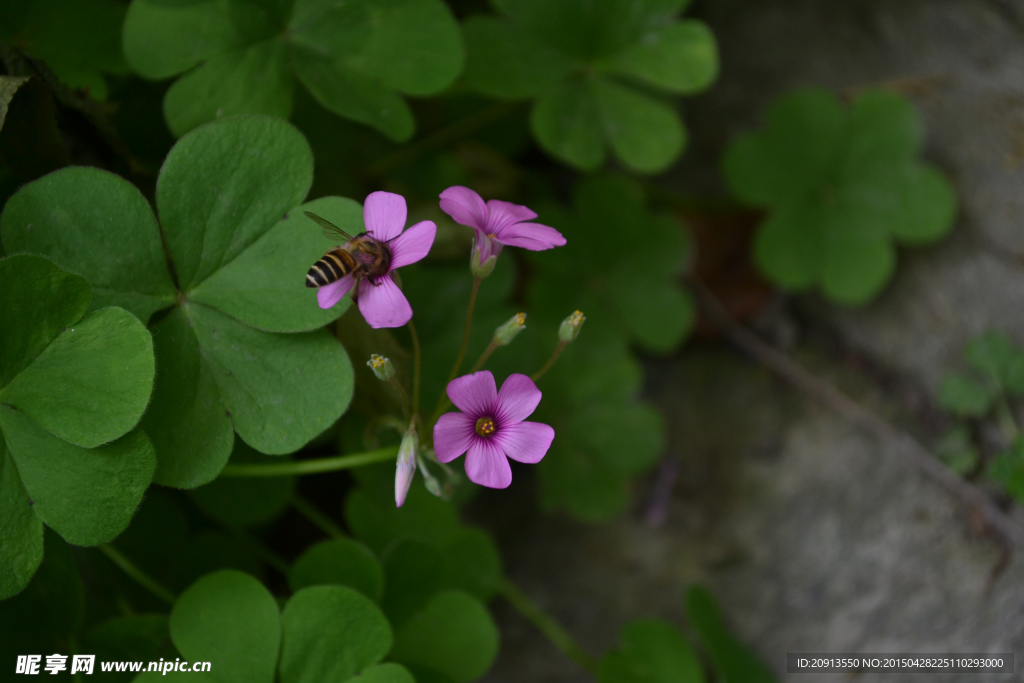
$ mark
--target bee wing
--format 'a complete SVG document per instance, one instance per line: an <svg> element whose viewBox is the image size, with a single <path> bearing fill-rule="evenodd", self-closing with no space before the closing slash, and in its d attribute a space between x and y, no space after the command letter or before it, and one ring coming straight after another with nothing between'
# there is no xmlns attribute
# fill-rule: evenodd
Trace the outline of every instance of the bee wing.
<svg viewBox="0 0 1024 683"><path fill-rule="evenodd" d="M345 240L345 242L351 241L353 237L339 227L328 221L322 217L304 210L304 214L322 227L324 236L332 240L339 236Z"/></svg>

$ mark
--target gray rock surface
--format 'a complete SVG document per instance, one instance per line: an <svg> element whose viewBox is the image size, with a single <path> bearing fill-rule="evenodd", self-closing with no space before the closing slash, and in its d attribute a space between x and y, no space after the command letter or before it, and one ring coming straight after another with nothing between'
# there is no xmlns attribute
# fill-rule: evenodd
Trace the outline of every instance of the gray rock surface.
<svg viewBox="0 0 1024 683"><path fill-rule="evenodd" d="M681 594L695 580L711 587L732 626L785 681L850 680L846 675L785 675L785 652L1024 652L1024 562L1015 558L992 584L989 575L1000 559L999 547L979 532L968 511L905 464L894 450L776 381L737 353L690 346L675 359L653 362L649 390L671 424L670 453L681 472L662 527L647 526L640 508L610 525L593 527L544 516L519 524L505 537L509 575L595 654L614 646L617 631L630 619L661 616L682 624ZM694 145L666 182L689 194L723 192L717 169L722 147L737 130L758 124L768 101L794 86L819 85L847 92L867 85L889 83L911 97L925 120L927 156L953 180L962 206L955 234L939 246L902 252L896 279L874 304L859 310L842 310L808 295L797 302L805 318L836 331L844 344L910 381L922 396L933 396L943 373L957 366L966 339L988 328L1002 329L1024 344L1024 36L1018 3L978 0L836 0L715 0L695 7L720 39L723 73L713 90L685 104ZM485 681L546 683L591 680L512 611L498 606L505 635L502 656ZM834 361L820 373L884 413L906 414L859 373ZM1019 681L1021 677L961 674L864 674L857 681Z"/></svg>

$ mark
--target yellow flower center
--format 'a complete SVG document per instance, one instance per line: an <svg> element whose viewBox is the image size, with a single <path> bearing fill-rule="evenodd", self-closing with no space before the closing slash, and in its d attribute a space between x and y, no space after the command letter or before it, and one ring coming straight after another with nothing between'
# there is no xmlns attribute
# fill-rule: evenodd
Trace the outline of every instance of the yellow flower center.
<svg viewBox="0 0 1024 683"><path fill-rule="evenodd" d="M490 436L495 432L496 428L493 418L489 417L483 417L477 420L475 430L478 435L483 436Z"/></svg>

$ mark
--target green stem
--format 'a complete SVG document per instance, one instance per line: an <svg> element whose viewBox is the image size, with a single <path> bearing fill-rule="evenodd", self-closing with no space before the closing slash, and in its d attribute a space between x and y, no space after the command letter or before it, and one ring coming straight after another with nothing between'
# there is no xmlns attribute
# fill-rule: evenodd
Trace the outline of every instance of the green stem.
<svg viewBox="0 0 1024 683"><path fill-rule="evenodd" d="M566 342L560 340L553 353L544 366L531 376L531 379L536 382L547 373L557 360L566 346Z"/></svg>
<svg viewBox="0 0 1024 683"><path fill-rule="evenodd" d="M95 547L133 580L156 597L172 606L176 600L174 594L138 567L128 558L110 544L102 544Z"/></svg>
<svg viewBox="0 0 1024 683"><path fill-rule="evenodd" d="M381 176L386 175L395 168L416 158L423 153L432 149L446 147L459 138L466 136L510 110L515 105L505 102L500 102L486 109L476 111L472 114L455 121L414 143L405 145L375 161L365 168L365 174L372 176Z"/></svg>
<svg viewBox="0 0 1024 683"><path fill-rule="evenodd" d="M409 396L396 378L393 375L389 380L389 382L399 395L402 401L402 407L404 420L407 424L411 417Z"/></svg>
<svg viewBox="0 0 1024 683"><path fill-rule="evenodd" d="M461 344L456 360L450 373L447 381L451 382L457 375L465 356L468 345L471 329L471 325L475 307L475 303L482 280L478 277L474 277L464 328Z"/></svg>
<svg viewBox="0 0 1024 683"><path fill-rule="evenodd" d="M389 446L380 449L354 454L318 459L292 461L280 463L249 463L229 464L222 471L220 477L273 477L312 474L347 469L364 466L393 459L397 456L398 446Z"/></svg>
<svg viewBox="0 0 1024 683"><path fill-rule="evenodd" d="M329 536L336 539L347 538L347 534L338 526L334 522L330 517L326 515L304 498L297 494L293 496L291 503L293 508L305 517L309 521Z"/></svg>
<svg viewBox="0 0 1024 683"><path fill-rule="evenodd" d="M1002 392L996 404L996 410L997 418L1000 428L1004 435L1011 444L1015 442L1020 434L1020 430L1006 397Z"/></svg>
<svg viewBox="0 0 1024 683"><path fill-rule="evenodd" d="M489 345L473 365L469 372L471 374L479 370L498 347L498 343L493 339Z"/></svg>
<svg viewBox="0 0 1024 683"><path fill-rule="evenodd" d="M413 347L414 361L413 390L412 416L418 415L419 411L420 386L421 372L421 354L419 338L414 323L410 319L408 326L410 333Z"/></svg>
<svg viewBox="0 0 1024 683"><path fill-rule="evenodd" d="M278 571L282 575L287 576L290 566L289 562L272 550L259 539L251 534L239 529L229 528L225 529L234 537L247 547L266 564Z"/></svg>
<svg viewBox="0 0 1024 683"><path fill-rule="evenodd" d="M598 671L597 661L583 650L573 639L564 628L532 601L516 586L506 579L502 579L499 589L500 594L525 618L529 621L554 645L567 656L589 672L596 675Z"/></svg>
<svg viewBox="0 0 1024 683"><path fill-rule="evenodd" d="M456 377L463 362L468 345L476 299L482 279L474 278L466 317L461 345L454 364L445 383L445 388ZM436 403L431 420L431 425L435 422L448 404L446 389L443 389Z"/></svg>

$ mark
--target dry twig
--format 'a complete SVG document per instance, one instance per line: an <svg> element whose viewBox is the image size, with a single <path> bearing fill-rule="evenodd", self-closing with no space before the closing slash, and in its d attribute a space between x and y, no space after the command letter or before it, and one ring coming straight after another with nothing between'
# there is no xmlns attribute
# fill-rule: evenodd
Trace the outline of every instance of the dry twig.
<svg viewBox="0 0 1024 683"><path fill-rule="evenodd" d="M841 392L831 385L819 379L781 352L767 344L733 319L722 305L704 284L692 278L690 283L703 310L723 331L732 342L756 360L805 393L817 399L853 423L870 432L880 439L898 445L897 451L906 461L978 513L984 521L985 525L1010 547L1024 549L1024 528L1004 512L980 489L948 469L911 435L896 427Z"/></svg>

